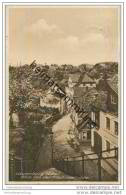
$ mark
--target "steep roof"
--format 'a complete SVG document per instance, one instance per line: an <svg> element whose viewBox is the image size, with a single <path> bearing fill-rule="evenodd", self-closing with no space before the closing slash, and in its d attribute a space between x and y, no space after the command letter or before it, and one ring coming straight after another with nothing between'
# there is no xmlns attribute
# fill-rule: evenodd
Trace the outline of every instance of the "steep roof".
<svg viewBox="0 0 126 195"><path fill-rule="evenodd" d="M117 75L113 75L115 76L111 78L113 79L107 81L108 84L113 91L117 94L118 94L118 75L116 74Z"/></svg>
<svg viewBox="0 0 126 195"><path fill-rule="evenodd" d="M90 95L97 95L98 93L97 89L96 88L92 88L88 90L86 94L87 96Z"/></svg>
<svg viewBox="0 0 126 195"><path fill-rule="evenodd" d="M88 76L86 72L82 74L83 73L76 72L78 73L70 74L69 77L71 78L72 82L80 84L83 83L95 83L95 81L89 76Z"/></svg>
<svg viewBox="0 0 126 195"><path fill-rule="evenodd" d="M85 73L84 74L81 82L84 83L94 83L95 81Z"/></svg>
<svg viewBox="0 0 126 195"><path fill-rule="evenodd" d="M78 82L80 77L80 73L76 73L74 74L70 74L69 77L71 78L72 82L77 83Z"/></svg>

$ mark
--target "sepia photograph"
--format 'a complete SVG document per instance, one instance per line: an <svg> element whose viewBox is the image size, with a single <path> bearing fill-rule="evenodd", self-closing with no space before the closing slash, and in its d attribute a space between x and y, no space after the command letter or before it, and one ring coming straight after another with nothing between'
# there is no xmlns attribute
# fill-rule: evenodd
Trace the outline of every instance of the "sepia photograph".
<svg viewBox="0 0 126 195"><path fill-rule="evenodd" d="M87 184L102 184L120 184L120 170L121 160L120 155L121 143L120 138L122 129L120 123L120 86L121 54L120 47L121 37L120 29L121 21L120 14L121 10L119 5L85 5L81 6L77 5L22 5L7 5L5 11L5 28L6 88L6 179L6 183L23 184L35 183L68 184L76 183Z"/></svg>

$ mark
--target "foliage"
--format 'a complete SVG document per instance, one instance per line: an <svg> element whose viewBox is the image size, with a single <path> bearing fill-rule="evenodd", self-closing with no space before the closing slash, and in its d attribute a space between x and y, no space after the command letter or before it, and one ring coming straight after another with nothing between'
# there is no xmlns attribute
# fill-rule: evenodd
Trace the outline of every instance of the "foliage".
<svg viewBox="0 0 126 195"><path fill-rule="evenodd" d="M15 67L9 67L9 106L10 116L13 113L18 111L19 112L25 110L27 106L27 104L32 87L30 83L29 83L27 79L28 79L27 75L24 70L23 72L24 66L23 69Z"/></svg>
<svg viewBox="0 0 126 195"><path fill-rule="evenodd" d="M108 75L107 76L107 78L109 78L113 77L114 74L118 74L118 63L116 62L101 62L103 63L98 63L94 65L94 66L90 71L90 73L89 73L92 78L97 79L99 79L102 75L104 78L104 74Z"/></svg>
<svg viewBox="0 0 126 195"><path fill-rule="evenodd" d="M25 125L25 129L24 144L24 158L27 159L34 159L40 147L43 142L43 135L45 136L48 132L47 130L41 122L38 121L34 122L36 121L31 122L30 118Z"/></svg>

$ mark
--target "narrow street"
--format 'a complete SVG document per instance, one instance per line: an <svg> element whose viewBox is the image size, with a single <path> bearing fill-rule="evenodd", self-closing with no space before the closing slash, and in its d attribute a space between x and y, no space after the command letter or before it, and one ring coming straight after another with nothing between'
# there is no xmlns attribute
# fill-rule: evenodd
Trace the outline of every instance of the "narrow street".
<svg viewBox="0 0 126 195"><path fill-rule="evenodd" d="M54 134L53 138L54 140L54 154L55 158L60 158L61 155L62 159L64 157L71 156L75 156L79 154L72 148L68 142L69 136L69 130L72 129L72 121L70 117L70 114L65 115L62 119L61 119L53 126L52 130Z"/></svg>
<svg viewBox="0 0 126 195"><path fill-rule="evenodd" d="M58 180L77 180L77 177L72 177L61 171L56 169L57 168L52 167L52 151L51 140L49 136L47 136L41 148L40 149L39 157L37 161L36 167L34 171L37 173L39 173L37 177L35 178L34 176L33 180L38 180L36 179L43 180L55 181ZM72 126L72 121L69 114L67 114L60 119L56 122L52 129L53 133L53 158L56 159L63 159L67 157L71 157L81 155L80 152L75 152L75 151L68 143L69 135L68 133ZM87 179L91 178L95 181L98 176L97 163L97 159L95 163L95 161L86 161L85 164L85 175ZM82 164L83 163L79 162L78 163L74 165L77 171L81 170L80 171L80 176L82 173ZM91 151L90 147L88 148L84 146L82 150L86 153L84 154L91 153ZM79 157L78 160L82 160L82 157ZM96 158L96 154L92 156ZM86 160L87 159L89 157L85 156Z"/></svg>

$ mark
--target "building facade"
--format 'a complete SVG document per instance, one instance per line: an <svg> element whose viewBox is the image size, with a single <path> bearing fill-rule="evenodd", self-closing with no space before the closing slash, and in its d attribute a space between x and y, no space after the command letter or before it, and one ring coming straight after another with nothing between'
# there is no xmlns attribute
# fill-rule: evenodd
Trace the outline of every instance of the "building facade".
<svg viewBox="0 0 126 195"><path fill-rule="evenodd" d="M89 77L86 73L74 73L76 74L71 74L69 75L68 86L66 86L65 90L68 97L81 109L86 108L84 111L85 115L86 116L79 116L75 109L71 108L70 106L66 106L68 110L71 114L71 116L74 126L74 131L80 142L83 143L91 145L91 129L89 123L89 117L90 119L89 113L90 113L88 109L89 108L86 104L85 99L87 92L91 90L96 88L96 84L94 80ZM96 91L90 94L94 95L92 96L95 97L96 95ZM87 118L87 114L88 116L88 121ZM93 99L92 97L91 95L91 99ZM87 102L87 97L86 100Z"/></svg>
<svg viewBox="0 0 126 195"><path fill-rule="evenodd" d="M108 151L103 155L106 157L111 157L111 156L116 157L110 160L102 161L102 167L112 175L115 175L117 178L118 172L118 151L117 149L119 145L118 141L119 131L118 111L118 85L115 83L113 83L113 79L112 81L107 82L107 90L108 94L107 99L107 108L106 110L101 108L95 109L91 113L91 120L95 122L96 126L91 130L91 146L93 150L97 153L103 151Z"/></svg>

